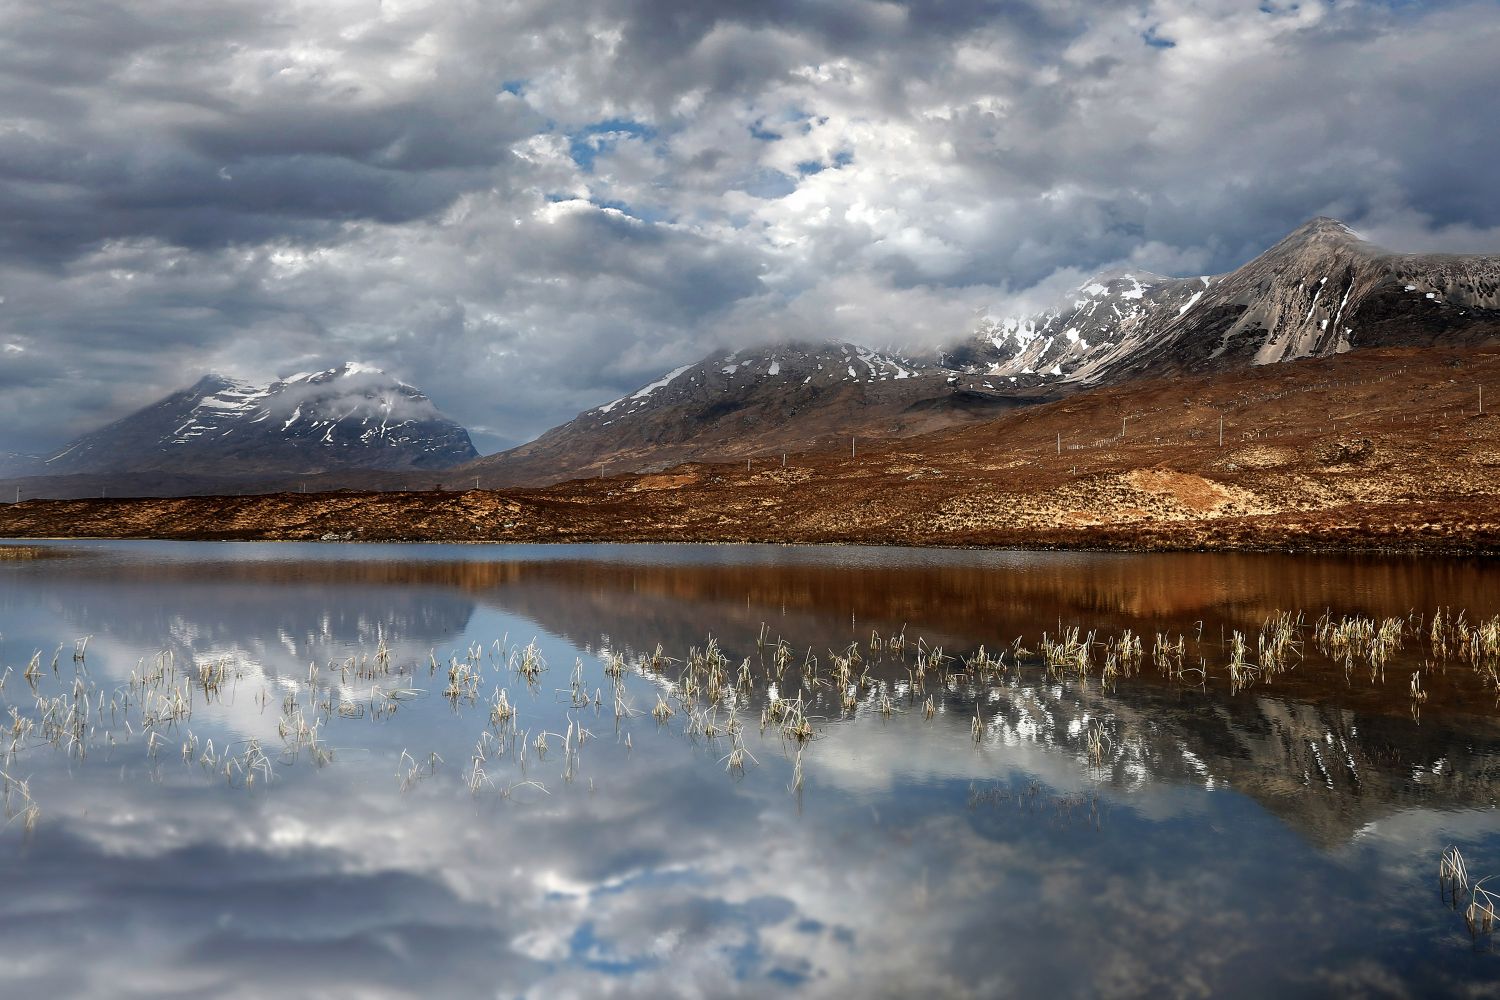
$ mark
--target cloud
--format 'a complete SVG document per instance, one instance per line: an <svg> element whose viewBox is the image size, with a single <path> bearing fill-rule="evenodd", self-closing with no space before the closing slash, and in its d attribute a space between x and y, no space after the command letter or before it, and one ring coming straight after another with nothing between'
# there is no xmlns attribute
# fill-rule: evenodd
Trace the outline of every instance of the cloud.
<svg viewBox="0 0 1500 1000"><path fill-rule="evenodd" d="M1459 920L1432 892L1433 859L1454 841L1478 864L1493 850L1493 729L1485 718L1449 714L1416 726L1405 715L1303 702L1260 686L1226 701L1136 680L1116 688L1048 681L933 690L941 711L825 718L801 755L808 783L800 798L787 790L793 747L748 723L742 737L759 762L737 778L720 761L728 742L689 736L683 712L669 724L575 707L556 688L579 657L587 688L608 684L595 642L603 632L622 650L666 634L696 644L706 621L735 659L769 618L799 646L825 647L851 627L833 585L866 595L858 551L824 575L780 576L791 602L724 572L793 554L705 555L694 581L679 559L626 554L587 573L567 550L510 562L355 556L300 560L294 550L222 545L170 560L118 558L119 545L57 564L8 595L6 649L24 656L71 635L91 634L86 674L104 693L119 690L165 647L177 665L234 660L236 680L162 736L157 760L103 708L86 758L39 742L6 767L29 782L42 816L29 842L17 823L0 829L7 927L0 949L12 994L28 996L561 996L966 995L1330 992L1460 991L1478 982ZM463 778L488 707L444 700L426 666L503 635L538 638L552 671L529 690L498 660L485 659L482 690L507 685L528 734L582 723L595 735L580 748L576 781L559 781L560 760L491 749L485 767L499 788L529 778L549 787L470 793ZM183 741L236 753L255 737L276 760L271 778L244 788L177 751ZM277 730L288 695L314 719L334 761L321 769L283 747ZM314 709L324 698L366 702L375 684L426 690L384 720ZM390 648L397 678L340 679L345 658L364 660L378 642ZM627 698L641 708L676 674L626 674ZM401 752L443 760L414 787L400 791ZM1090 766L1082 741L1091 724L1111 732L1109 764ZM66 654L61 674L44 671L34 717L70 686ZM938 582L974 557L953 553L927 577ZM976 692L986 732L978 747L969 736ZM1114 597L1152 601L1135 576ZM319 689L306 687L309 661L323 664ZM739 704L740 721L752 720L761 695ZM1308 781L1310 763L1347 761ZM996 625L971 609L949 620ZM900 683L900 670L888 662L873 674Z"/></svg>
<svg viewBox="0 0 1500 1000"><path fill-rule="evenodd" d="M0 17L0 214L0 341L24 349L0 353L0 450L43 450L214 369L258 378L361 357L420 386L491 449L520 441L726 342L818 334L895 345L959 335L978 312L1029 308L1098 269L1120 266L1189 274L1231 269L1313 214L1335 214L1395 249L1500 250L1500 216L1489 176L1500 149L1491 96L1500 86L1500 15L1491 3L1242 5L1224 0L1028 3L522 3L489 5L246 2L136 5L11 3Z"/></svg>

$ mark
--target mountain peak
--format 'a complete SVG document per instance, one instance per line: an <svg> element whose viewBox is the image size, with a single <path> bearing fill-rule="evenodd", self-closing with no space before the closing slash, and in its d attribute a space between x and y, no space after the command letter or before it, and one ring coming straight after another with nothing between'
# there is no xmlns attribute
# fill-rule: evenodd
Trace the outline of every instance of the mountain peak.
<svg viewBox="0 0 1500 1000"><path fill-rule="evenodd" d="M1287 235L1286 240L1303 240L1315 238L1346 240L1364 242L1362 237L1348 226L1339 220L1324 216L1319 216L1311 219Z"/></svg>
<svg viewBox="0 0 1500 1000"><path fill-rule="evenodd" d="M46 460L50 472L97 474L150 470L206 474L297 473L346 468L397 469L434 469L450 467L478 457L465 430L442 414L425 394L368 365L350 362L318 372L300 374L258 385L210 373L196 383L110 425L79 438Z"/></svg>
<svg viewBox="0 0 1500 1000"><path fill-rule="evenodd" d="M237 380L217 372L207 372L189 388L194 391L212 391L240 384Z"/></svg>
<svg viewBox="0 0 1500 1000"><path fill-rule="evenodd" d="M376 367L357 361L347 361L330 371L340 376L347 376L364 374L386 376L386 372Z"/></svg>
<svg viewBox="0 0 1500 1000"><path fill-rule="evenodd" d="M293 374L279 377L279 383L289 386L304 383L324 385L348 378L363 376L385 381L397 387L408 388L407 384L390 375L382 369L357 361L347 361L334 366L316 371L300 371Z"/></svg>

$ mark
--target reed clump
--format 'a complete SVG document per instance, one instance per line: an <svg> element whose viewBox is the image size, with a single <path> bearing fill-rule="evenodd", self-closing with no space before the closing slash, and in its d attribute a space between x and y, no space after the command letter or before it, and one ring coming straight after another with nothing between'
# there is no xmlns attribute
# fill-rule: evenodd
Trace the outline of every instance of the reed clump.
<svg viewBox="0 0 1500 1000"><path fill-rule="evenodd" d="M1450 846L1441 852L1438 871L1441 897L1445 903L1462 914L1467 929L1473 938L1491 935L1495 929L1500 895L1488 889L1485 884L1493 876L1487 876L1471 882L1466 862L1456 846Z"/></svg>
<svg viewBox="0 0 1500 1000"><path fill-rule="evenodd" d="M64 549L47 546L0 544L0 562L9 561L26 561L59 558L65 558L73 554Z"/></svg>
<svg viewBox="0 0 1500 1000"><path fill-rule="evenodd" d="M548 665L539 641L513 647L507 639L404 660L382 633L372 648L275 678L237 655L143 657L122 684L105 686L96 679L100 649L83 636L0 670L0 695L12 684L0 746L0 766L13 775L18 754L47 745L76 760L134 742L154 768L175 756L234 787L264 787L285 767L306 760L321 768L346 758L328 739L331 728L383 723L413 700L440 694L458 719L473 718L481 731L465 766L443 780L504 798L520 787L547 788L527 770L556 766L565 784L588 776L583 767L594 754L586 713L616 721L615 745L633 748L630 720L647 713L663 728L681 712L685 720L677 734L713 745L713 758L738 777L755 761L740 721L759 711L763 735L793 744L795 789L801 789L802 752L822 734L878 716L898 735L906 717L934 720L939 697L959 732L967 716L974 745L998 746L1037 727L1042 714L1025 705L1041 686L1085 690L1096 677L1104 690L1078 699L1092 709L1066 739L1091 767L1102 767L1135 751L1130 732L1087 698L1108 698L1151 665L1165 678L1236 694L1319 663L1359 683L1406 677L1412 710L1453 690L1433 676L1463 663L1500 692L1500 617L1473 620L1441 608L1430 618L1323 614L1311 625L1301 611L1280 611L1205 641L1203 622L1182 632L1156 631L1153 644L1128 627L1115 634L1061 621L1030 650L1022 639L949 649L902 629L860 629L858 641L830 642L821 656L761 627L752 645L709 637L676 658L659 642L643 655L623 646L576 658L565 687L539 690ZM193 735L194 712L231 703L256 672L249 696L275 723L280 743ZM403 752L395 775L404 791L438 774L441 757ZM1476 928L1493 921L1492 896L1464 876L1463 889ZM17 815L37 816L29 785L6 781ZM544 721L520 732L521 703L542 707Z"/></svg>

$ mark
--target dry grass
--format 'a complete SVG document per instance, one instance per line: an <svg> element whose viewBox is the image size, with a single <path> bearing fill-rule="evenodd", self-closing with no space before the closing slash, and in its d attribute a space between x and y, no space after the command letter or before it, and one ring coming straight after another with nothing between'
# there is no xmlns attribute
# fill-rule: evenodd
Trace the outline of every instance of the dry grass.
<svg viewBox="0 0 1500 1000"><path fill-rule="evenodd" d="M791 454L786 468L745 470L744 461L688 465L649 475L580 480L538 490L309 494L157 500L34 501L0 508L0 534L23 537L63 536L316 539L502 541L761 541L1164 549L1370 549L1467 553L1500 551L1500 510L1487 463L1500 453L1500 418L1473 413L1473 384L1500 380L1500 354L1433 350L1367 351L1246 371L1103 388L1053 403L1015 410L986 423L862 447L857 458L832 450ZM1132 413L1127 436L1118 436L1120 413ZM1221 415L1227 431L1222 448L1216 434Z"/></svg>
<svg viewBox="0 0 1500 1000"><path fill-rule="evenodd" d="M25 775L14 770L19 755L49 746L72 761L134 743L154 767L176 756L218 782L247 790L270 786L281 768L303 760L323 768L344 759L327 734L387 720L423 691L420 676L459 718L477 721L481 731L465 766L447 775L439 754L404 751L394 764L397 786L407 793L437 777L504 800L523 787L549 792L536 770L555 767L564 784L586 777L596 740L586 714L615 723L615 745L632 750L632 697L656 695L648 727L712 748L711 756L736 780L758 761L740 719L759 708L762 740L781 744L793 793L803 791L803 753L816 754L819 738L858 717L883 719L893 732L943 741L952 753L999 750L1018 688L1069 686L1087 709L1059 743L1095 774L1106 774L1137 751L1139 734L1100 697L1126 684L1173 685L1236 697L1253 685L1288 684L1313 673L1345 689L1385 689L1404 706L1452 699L1458 678L1484 693L1485 709L1500 708L1500 616L1484 618L1445 608L1395 619L1276 610L1259 627L1205 637L1203 629L1157 634L1148 659L1144 639L1128 628L1115 634L1061 622L1028 648L1027 638L950 653L905 630L802 656L766 626L732 658L713 635L676 658L659 643L647 654L613 647L576 660L568 686L541 690L548 665L539 642L513 647L506 638L407 663L381 639L372 653L357 651L339 662L310 663L305 677L256 678L252 665L234 656L180 658L170 652L139 662L121 687L103 686L91 669L87 636L32 652L25 665L0 671L0 687L23 684L8 723L9 751L0 743L0 791L6 795L7 819L33 829L41 812ZM238 694L279 719L269 741L199 739L189 727L201 707L227 703ZM1493 925L1495 897L1481 880L1472 882L1457 851L1442 860L1439 873L1450 896L1461 893L1471 929L1487 934ZM538 708L552 721L521 732L517 718ZM940 724L907 726L905 719L935 720Z"/></svg>
<svg viewBox="0 0 1500 1000"><path fill-rule="evenodd" d="M68 550L55 547L6 544L0 544L0 561L25 561L58 558L62 558L71 554Z"/></svg>

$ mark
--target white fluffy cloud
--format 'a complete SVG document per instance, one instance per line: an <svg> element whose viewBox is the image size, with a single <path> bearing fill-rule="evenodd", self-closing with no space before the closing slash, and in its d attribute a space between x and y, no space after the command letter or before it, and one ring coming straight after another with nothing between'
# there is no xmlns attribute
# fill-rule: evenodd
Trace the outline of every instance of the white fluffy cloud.
<svg viewBox="0 0 1500 1000"><path fill-rule="evenodd" d="M1500 150L1493 93L1500 91L1500 14L1492 3L1416 5L1346 1L1252 6L1226 0L980 4L908 3L514 3L490 5L236 2L214 5L16 2L0 14L0 298L0 450L42 450L212 368L256 376L361 357L425 388L488 449L516 442L720 345L776 337L847 337L878 343L930 342L961 333L976 311L1024 308L1097 269L1124 264L1178 274L1230 269L1315 213L1334 214L1395 249L1500 250L1500 213L1490 176Z"/></svg>

